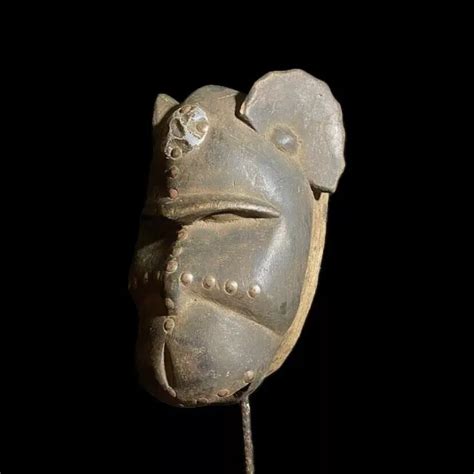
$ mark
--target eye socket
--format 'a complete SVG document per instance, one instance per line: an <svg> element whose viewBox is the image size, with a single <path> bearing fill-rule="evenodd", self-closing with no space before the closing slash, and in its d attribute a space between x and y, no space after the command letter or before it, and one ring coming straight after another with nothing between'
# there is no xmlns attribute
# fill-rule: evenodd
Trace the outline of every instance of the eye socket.
<svg viewBox="0 0 474 474"><path fill-rule="evenodd" d="M241 219L243 216L234 213L224 212L222 213L217 213L208 215L202 218L201 220L205 222L210 222L223 223L232 222Z"/></svg>
<svg viewBox="0 0 474 474"><path fill-rule="evenodd" d="M254 198L252 199L247 197L244 199L240 196L193 195L181 196L175 200L164 199L160 200L158 212L160 215L165 216L169 219L184 224L188 224L200 220L212 220L222 222L229 222L241 218L278 218L281 214L275 207L264 201Z"/></svg>

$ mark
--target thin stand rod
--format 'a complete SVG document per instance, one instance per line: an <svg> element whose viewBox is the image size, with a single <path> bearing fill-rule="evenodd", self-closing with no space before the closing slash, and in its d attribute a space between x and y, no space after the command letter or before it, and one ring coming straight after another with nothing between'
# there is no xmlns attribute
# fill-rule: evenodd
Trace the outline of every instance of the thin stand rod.
<svg viewBox="0 0 474 474"><path fill-rule="evenodd" d="M242 422L244 445L245 454L246 474L255 474L254 459L253 444L252 440L251 421L251 416L249 398L245 397L240 401L242 417Z"/></svg>

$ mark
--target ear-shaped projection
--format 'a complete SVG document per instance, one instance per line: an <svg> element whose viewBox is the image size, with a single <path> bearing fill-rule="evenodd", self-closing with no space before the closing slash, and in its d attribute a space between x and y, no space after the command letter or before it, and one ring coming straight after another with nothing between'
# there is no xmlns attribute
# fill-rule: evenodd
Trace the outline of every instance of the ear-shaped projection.
<svg viewBox="0 0 474 474"><path fill-rule="evenodd" d="M168 112L174 107L178 105L178 102L174 99L166 94L159 94L156 100L154 105L153 116L152 121L153 127L157 127Z"/></svg>
<svg viewBox="0 0 474 474"><path fill-rule="evenodd" d="M296 69L287 71L276 71L267 74L257 81L241 106L240 114L256 131L263 135L279 149L297 158L303 167L312 188L324 192L334 192L339 178L344 168L344 160L343 153L345 136L340 105L333 96L327 84L300 70Z"/></svg>

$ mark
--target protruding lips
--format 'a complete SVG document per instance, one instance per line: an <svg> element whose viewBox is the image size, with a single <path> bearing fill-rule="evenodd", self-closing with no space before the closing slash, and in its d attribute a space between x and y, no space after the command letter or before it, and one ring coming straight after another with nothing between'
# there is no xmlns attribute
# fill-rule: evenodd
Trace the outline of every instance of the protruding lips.
<svg viewBox="0 0 474 474"><path fill-rule="evenodd" d="M144 212L145 215L160 215L172 220L174 220L184 223L188 223L211 215L228 213L250 218L276 218L280 216L280 212L274 207L267 202L256 198L252 198L247 196L243 197L232 195L192 195L180 196L174 199L164 198L154 202L147 202Z"/></svg>

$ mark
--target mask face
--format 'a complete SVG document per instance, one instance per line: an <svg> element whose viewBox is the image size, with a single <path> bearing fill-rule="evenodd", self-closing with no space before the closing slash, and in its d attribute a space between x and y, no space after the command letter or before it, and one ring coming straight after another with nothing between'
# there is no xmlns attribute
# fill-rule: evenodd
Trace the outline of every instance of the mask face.
<svg viewBox="0 0 474 474"><path fill-rule="evenodd" d="M156 397L172 405L191 406L237 402L257 388L263 379L279 367L291 350L299 335L315 291L324 241L328 191L333 191L344 166L342 153L344 137L340 108L325 84L301 71L270 73L257 82L247 97L233 90L215 86L200 88L181 104L161 94L155 103L154 124L155 148L151 168L148 195L142 217L137 248L131 271L130 286L139 314L137 360L142 383Z"/></svg>

